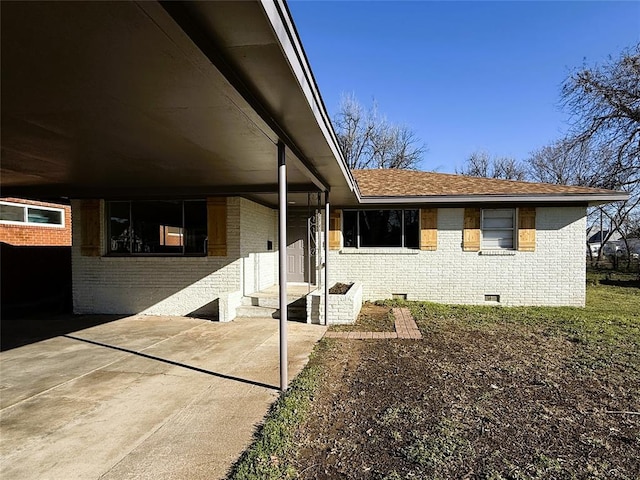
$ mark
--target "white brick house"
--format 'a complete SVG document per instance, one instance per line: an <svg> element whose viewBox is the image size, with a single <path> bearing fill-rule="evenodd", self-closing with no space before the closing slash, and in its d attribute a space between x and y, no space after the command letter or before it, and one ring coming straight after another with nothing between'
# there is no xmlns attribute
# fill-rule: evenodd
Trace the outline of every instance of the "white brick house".
<svg viewBox="0 0 640 480"><path fill-rule="evenodd" d="M356 281L363 283L363 299L372 300L396 297L445 303L518 305L583 306L585 301L585 272L584 253L586 210L589 203L614 198L617 194L605 190L478 178L423 172L379 170L354 171L361 195L359 205L348 205L334 209L329 262L329 283ZM384 222L382 236L374 222Z"/></svg>
<svg viewBox="0 0 640 480"><path fill-rule="evenodd" d="M308 282L318 286L317 296L327 303L329 285L335 281L361 284L363 299L401 297L451 303L522 305L584 305L585 212L588 205L625 199L623 192L478 179L422 172L374 171L349 172L292 20L284 0L254 0L237 2L3 2L2 72L3 102L1 183L3 195L70 202L73 210L72 270L74 311L78 313L133 313L175 315L213 315L225 322L233 319L247 295L278 284L280 308L287 305L287 282ZM340 321L323 315L329 308L317 304L320 321Z"/></svg>
<svg viewBox="0 0 640 480"><path fill-rule="evenodd" d="M617 195L606 190L483 179L413 171L367 170L354 172L358 189L350 204L337 206L331 210L328 256L328 283L361 283L363 300L394 298L464 304L583 306L585 301L585 267L583 251L587 203ZM163 244L161 226L172 222L158 220L164 202L107 200L98 202L74 201L74 240L73 244L74 308L77 313L133 313L171 315L212 315L222 321L233 320L243 297L278 283L278 262L277 241L277 211L242 197L224 197L202 202L202 225L208 229L208 244L188 254L190 227L178 227L181 241L174 245ZM130 242L122 252L118 243L121 223L141 232L143 214L146 222L157 222L149 233L141 233L141 248ZM318 271L306 278L322 278L322 255L301 264ZM349 305L330 307L328 323L345 322L339 313ZM154 210L152 219L148 211L137 209L139 202ZM115 217L124 202L127 208ZM324 323L323 308L317 317ZM216 231L215 222L225 224ZM185 224L180 218L173 226Z"/></svg>
<svg viewBox="0 0 640 480"><path fill-rule="evenodd" d="M391 298L395 295L401 295L410 300L424 300L442 303L524 305L560 305L583 306L585 299L585 269L584 256L580 247L584 241L585 207L536 207L536 251L522 252L517 250L465 252L462 247L464 208L437 208L437 237L438 248L434 251L424 251L419 249L387 248L362 249L346 248L331 251L329 281L361 281L364 285L363 293L366 300Z"/></svg>

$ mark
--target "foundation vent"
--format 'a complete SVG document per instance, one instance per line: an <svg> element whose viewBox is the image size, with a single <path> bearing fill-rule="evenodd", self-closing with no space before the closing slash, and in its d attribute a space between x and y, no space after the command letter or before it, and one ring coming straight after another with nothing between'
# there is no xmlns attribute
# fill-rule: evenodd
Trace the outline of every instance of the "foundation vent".
<svg viewBox="0 0 640 480"><path fill-rule="evenodd" d="M500 302L500 295L498 294L485 294L484 297L485 302L489 302L498 303Z"/></svg>

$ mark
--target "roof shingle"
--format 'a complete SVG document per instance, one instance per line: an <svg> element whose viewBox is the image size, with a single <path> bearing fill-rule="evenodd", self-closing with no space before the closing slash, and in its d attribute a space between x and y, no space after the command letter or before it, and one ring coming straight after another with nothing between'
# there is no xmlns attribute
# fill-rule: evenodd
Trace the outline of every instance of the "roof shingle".
<svg viewBox="0 0 640 480"><path fill-rule="evenodd" d="M357 182L362 197L401 197L424 196L456 196L479 195L536 195L611 194L620 193L610 190L585 187L505 180L439 173L408 170L390 169L352 170L353 175Z"/></svg>

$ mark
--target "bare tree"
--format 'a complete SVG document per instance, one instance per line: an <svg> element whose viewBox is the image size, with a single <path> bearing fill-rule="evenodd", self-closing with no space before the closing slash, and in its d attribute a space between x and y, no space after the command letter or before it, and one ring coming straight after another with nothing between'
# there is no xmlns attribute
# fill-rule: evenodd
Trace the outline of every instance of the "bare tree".
<svg viewBox="0 0 640 480"><path fill-rule="evenodd" d="M338 141L350 169L379 168L415 169L419 166L427 147L421 143L413 131L406 126L391 123L379 114L375 103L366 111L352 94L342 96L338 112L334 119L334 124Z"/></svg>
<svg viewBox="0 0 640 480"><path fill-rule="evenodd" d="M467 159L464 166L460 169L455 168L457 174L472 176L512 180L522 181L526 179L527 175L526 168L519 162L515 159L510 157L491 157L487 152L473 152Z"/></svg>
<svg viewBox="0 0 640 480"><path fill-rule="evenodd" d="M585 150L573 148L565 138L554 142L533 152L527 161L528 169L528 177L534 181L565 185L598 186L600 175L596 173L597 168L597 161L589 150Z"/></svg>
<svg viewBox="0 0 640 480"><path fill-rule="evenodd" d="M602 259L602 246L618 231L626 242L628 220L637 216L640 203L640 43L633 48L625 51L616 59L611 59L603 66L590 68L586 66L570 75L563 84L561 94L563 108L571 114L571 129L566 137L534 152L528 160L529 175L533 180L551 183L585 186L627 191L630 195L629 201L600 206L590 210L588 218L590 225L596 228L604 222L608 227L607 234L602 238L597 260Z"/></svg>
<svg viewBox="0 0 640 480"><path fill-rule="evenodd" d="M570 75L564 83L561 92L562 106L571 116L571 130L565 141L570 150L580 152L597 152L602 155L594 159L596 169L602 177L601 185L611 188L620 188L638 183L640 176L640 43L633 48L623 51L617 59L610 58L606 64L590 68L586 66Z"/></svg>

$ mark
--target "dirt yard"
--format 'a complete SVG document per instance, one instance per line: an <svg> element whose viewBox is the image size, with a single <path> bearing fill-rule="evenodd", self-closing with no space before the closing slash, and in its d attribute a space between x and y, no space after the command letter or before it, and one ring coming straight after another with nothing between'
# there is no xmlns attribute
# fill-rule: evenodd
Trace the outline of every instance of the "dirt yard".
<svg viewBox="0 0 640 480"><path fill-rule="evenodd" d="M365 302L361 309L357 320L354 325L335 325L331 327L331 331L359 331L382 332L395 332L394 320L389 307L384 306L369 302Z"/></svg>
<svg viewBox="0 0 640 480"><path fill-rule="evenodd" d="M447 313L446 309L427 311L417 320L425 338L419 341L401 340L332 340L318 362L325 373L313 399L308 419L295 432L296 452L290 460L300 479L361 479L449 478L472 479L577 478L636 479L640 477L640 380L637 343L626 343L568 334L570 327L559 332L544 322L510 321L472 310L465 319L464 310Z"/></svg>
<svg viewBox="0 0 640 480"><path fill-rule="evenodd" d="M452 306L415 302L402 304L410 309L422 333L422 340L387 339L377 340L325 338L316 348L310 362L272 409L257 433L254 442L227 477L234 480L279 479L478 479L495 480L546 479L640 479L640 291L636 276L610 278L597 272L588 276L586 308ZM365 305L356 325L330 328L378 331L392 328L394 318L389 314L392 301Z"/></svg>

